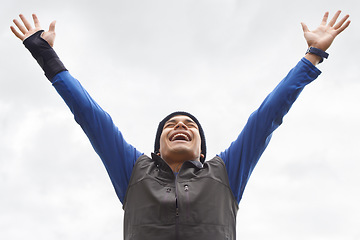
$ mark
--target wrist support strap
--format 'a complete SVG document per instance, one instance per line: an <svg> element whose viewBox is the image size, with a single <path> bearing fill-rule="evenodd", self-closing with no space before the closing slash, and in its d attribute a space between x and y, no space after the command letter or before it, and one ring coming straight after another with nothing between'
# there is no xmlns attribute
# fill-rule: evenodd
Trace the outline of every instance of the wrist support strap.
<svg viewBox="0 0 360 240"><path fill-rule="evenodd" d="M40 36L45 30L40 30L24 40L23 43L33 56L44 71L46 77L51 81L54 76L58 73L67 70L52 47L48 44L49 43Z"/></svg>
<svg viewBox="0 0 360 240"><path fill-rule="evenodd" d="M314 47L309 47L306 53L307 55L307 53L311 53L320 57L321 57L321 59L319 63L323 62L324 57L325 58L327 59L329 55L329 54L322 50Z"/></svg>

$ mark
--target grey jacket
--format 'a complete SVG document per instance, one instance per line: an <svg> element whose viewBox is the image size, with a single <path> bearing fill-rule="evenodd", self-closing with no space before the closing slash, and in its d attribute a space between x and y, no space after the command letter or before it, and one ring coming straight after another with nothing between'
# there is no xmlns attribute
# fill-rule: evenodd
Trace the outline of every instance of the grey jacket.
<svg viewBox="0 0 360 240"><path fill-rule="evenodd" d="M153 153L152 158L143 155L136 161L124 201L123 207L125 212L124 219L124 240L142 240L146 239L167 240L205 240L236 239L236 217L238 205L229 186L229 182L224 161L218 156L202 164L197 161L188 161L184 163L176 176L164 160Z"/></svg>

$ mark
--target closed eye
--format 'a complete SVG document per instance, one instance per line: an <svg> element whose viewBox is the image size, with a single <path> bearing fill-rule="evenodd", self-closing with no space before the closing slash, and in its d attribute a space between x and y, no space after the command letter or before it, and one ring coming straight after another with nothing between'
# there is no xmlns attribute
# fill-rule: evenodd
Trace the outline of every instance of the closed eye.
<svg viewBox="0 0 360 240"><path fill-rule="evenodd" d="M198 125L193 121L190 119L185 119L183 122L187 127L194 128L198 129ZM165 123L165 124L163 128L171 128L177 125L178 123L178 121L174 119L172 119Z"/></svg>
<svg viewBox="0 0 360 240"><path fill-rule="evenodd" d="M187 126L190 127L194 128L198 128L196 124L194 123L188 123Z"/></svg>
<svg viewBox="0 0 360 240"><path fill-rule="evenodd" d="M170 123L168 124L167 124L163 127L165 128L174 127L176 125L174 123Z"/></svg>

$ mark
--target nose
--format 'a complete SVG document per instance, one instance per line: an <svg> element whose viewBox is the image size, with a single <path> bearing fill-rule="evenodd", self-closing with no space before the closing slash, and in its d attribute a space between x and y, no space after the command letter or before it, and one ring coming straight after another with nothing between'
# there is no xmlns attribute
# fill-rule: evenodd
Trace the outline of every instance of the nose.
<svg viewBox="0 0 360 240"><path fill-rule="evenodd" d="M175 129L182 129L180 128L184 129L188 129L186 125L181 121L180 121L175 125Z"/></svg>

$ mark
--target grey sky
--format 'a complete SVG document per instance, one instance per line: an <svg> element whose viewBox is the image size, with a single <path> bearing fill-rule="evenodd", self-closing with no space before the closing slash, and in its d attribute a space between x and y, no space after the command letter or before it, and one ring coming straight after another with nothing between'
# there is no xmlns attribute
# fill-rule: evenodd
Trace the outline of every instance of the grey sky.
<svg viewBox="0 0 360 240"><path fill-rule="evenodd" d="M84 86L103 108L109 112L128 141L147 155L152 151L157 124L167 114L176 110L186 110L197 116L205 129L209 158L227 148L240 132L248 117L276 85L301 58L307 50L300 23L305 21L311 30L320 23L323 13L328 10L332 15L338 8L351 15L352 24L334 43L328 51L331 56L318 68L323 72L317 80L307 86L277 131L251 177L241 202L237 220L237 239L310 239L360 239L360 189L360 155L359 124L360 120L359 41L360 4L354 0L252 1L219 0L187 1L160 0L104 1L93 2L64 0L60 2L19 0L3 2L0 11L0 186L0 239L122 239L122 209L104 167L64 103L46 79L40 68L19 40L12 35L9 27L20 12L29 18L34 11L45 29L53 19L57 19L55 49L68 69Z"/></svg>

